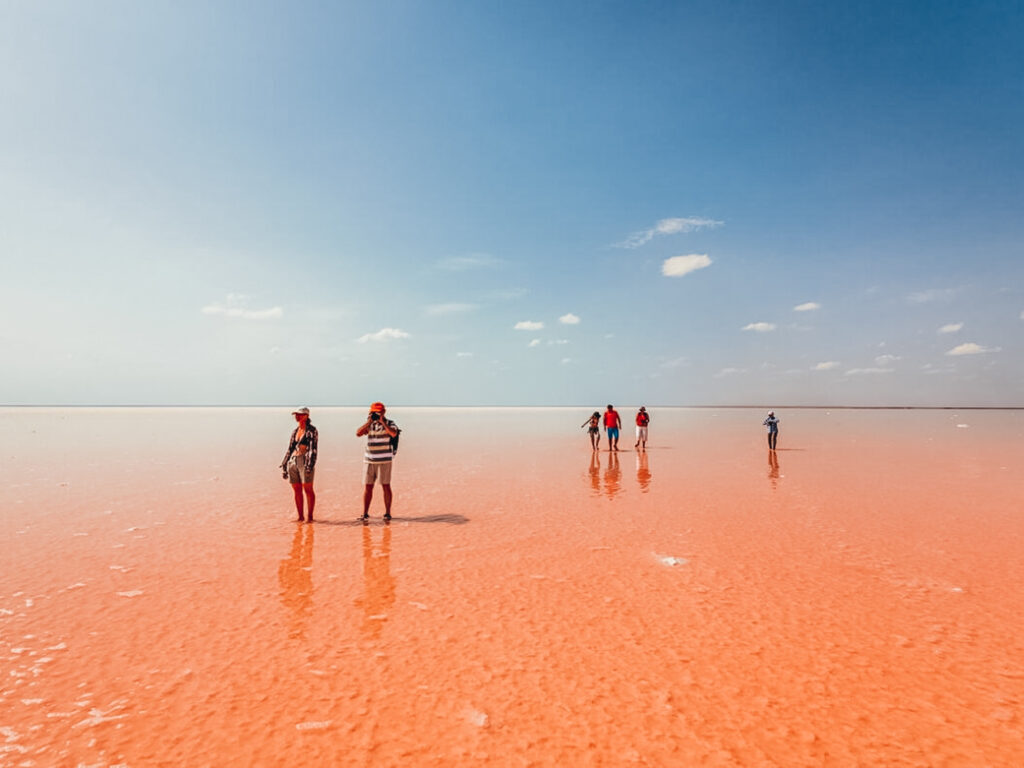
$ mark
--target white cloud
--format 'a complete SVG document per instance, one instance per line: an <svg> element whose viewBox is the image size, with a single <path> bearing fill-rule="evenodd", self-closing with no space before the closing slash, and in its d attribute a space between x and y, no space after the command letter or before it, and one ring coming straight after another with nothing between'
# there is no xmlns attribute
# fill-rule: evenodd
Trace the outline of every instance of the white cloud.
<svg viewBox="0 0 1024 768"><path fill-rule="evenodd" d="M549 340L547 345L565 345L570 343L568 339L558 339L554 340Z"/></svg>
<svg viewBox="0 0 1024 768"><path fill-rule="evenodd" d="M938 329L937 333L943 334L954 333L962 329L964 325L963 321L958 323L952 323L944 325Z"/></svg>
<svg viewBox="0 0 1024 768"><path fill-rule="evenodd" d="M1024 310L1023 310L1020 312L1019 319L1024 320Z"/></svg>
<svg viewBox="0 0 1024 768"><path fill-rule="evenodd" d="M571 362L571 358L566 357L561 359L560 363L563 364L567 364Z"/></svg>
<svg viewBox="0 0 1024 768"><path fill-rule="evenodd" d="M803 312L816 310L821 308L821 304L814 302L807 302L794 306L793 309L794 311Z"/></svg>
<svg viewBox="0 0 1024 768"><path fill-rule="evenodd" d="M630 249L637 248L647 243L656 236L693 232L701 229L721 227L724 222L711 219L695 217L687 217L683 218L669 218L660 220L651 228L633 233L623 241L616 244L616 246Z"/></svg>
<svg viewBox="0 0 1024 768"><path fill-rule="evenodd" d="M568 313L558 318L561 324L574 325L581 323L581 318L572 313Z"/></svg>
<svg viewBox="0 0 1024 768"><path fill-rule="evenodd" d="M715 378L719 378L727 376L741 373L745 373L747 369L731 367L727 367L722 369L716 374L715 373Z"/></svg>
<svg viewBox="0 0 1024 768"><path fill-rule="evenodd" d="M772 323L762 322L755 322L745 326L740 330L747 331L753 331L761 333L773 331L776 329L776 325Z"/></svg>
<svg viewBox="0 0 1024 768"><path fill-rule="evenodd" d="M514 329L517 330L528 330L532 331L544 329L544 323L539 321L520 321L515 324Z"/></svg>
<svg viewBox="0 0 1024 768"><path fill-rule="evenodd" d="M541 340L539 339L534 339L529 342L528 347L532 347L531 348L539 346L541 344Z"/></svg>
<svg viewBox="0 0 1024 768"><path fill-rule="evenodd" d="M708 267L713 261L705 254L691 254L676 256L666 259L662 266L662 275L670 277L679 277L700 269Z"/></svg>
<svg viewBox="0 0 1024 768"><path fill-rule="evenodd" d="M224 302L215 302L203 307L201 311L204 315L220 316L250 320L280 319L283 315L283 308L279 306L256 310L247 308L247 297L241 294L229 293Z"/></svg>
<svg viewBox="0 0 1024 768"><path fill-rule="evenodd" d="M907 301L914 304L920 304L938 301L946 301L952 298L956 292L954 289L928 289L926 290L912 293L907 296Z"/></svg>
<svg viewBox="0 0 1024 768"><path fill-rule="evenodd" d="M428 305L425 309L426 314L432 316L439 316L465 313L474 311L480 307L478 305L469 303L453 303L445 303Z"/></svg>
<svg viewBox="0 0 1024 768"><path fill-rule="evenodd" d="M837 361L824 361L816 364L812 369L818 371L831 370L837 368L841 363Z"/></svg>
<svg viewBox="0 0 1024 768"><path fill-rule="evenodd" d="M883 354L875 357L875 364L883 367L891 363L902 359L901 356L890 354Z"/></svg>
<svg viewBox="0 0 1024 768"><path fill-rule="evenodd" d="M982 354L1000 351L1001 347L996 347L988 348L973 342L969 342L959 345L944 353L949 356L956 356Z"/></svg>
<svg viewBox="0 0 1024 768"><path fill-rule="evenodd" d="M400 329L392 328L384 328L374 333L368 333L356 339L357 343L380 342L397 339L404 339L411 338L410 334Z"/></svg>
<svg viewBox="0 0 1024 768"><path fill-rule="evenodd" d="M853 368L846 371L844 375L850 376L865 375L875 375L892 373L894 369L881 367L868 367L864 368Z"/></svg>
<svg viewBox="0 0 1024 768"><path fill-rule="evenodd" d="M457 352L455 357L462 358L468 358L473 356L473 353L469 352Z"/></svg>
<svg viewBox="0 0 1024 768"><path fill-rule="evenodd" d="M434 266L436 268L448 271L463 271L484 268L491 268L499 265L501 261L493 256L483 253L477 253L460 256L452 256L444 258L436 262Z"/></svg>

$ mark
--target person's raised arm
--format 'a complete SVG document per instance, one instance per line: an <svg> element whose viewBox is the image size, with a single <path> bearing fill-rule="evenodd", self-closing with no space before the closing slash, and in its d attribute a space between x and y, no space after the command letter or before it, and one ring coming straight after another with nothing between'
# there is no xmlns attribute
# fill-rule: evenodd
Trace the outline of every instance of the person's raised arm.
<svg viewBox="0 0 1024 768"><path fill-rule="evenodd" d="M370 429L371 421L368 417L365 423L357 429L356 434L357 437L361 437L366 435Z"/></svg>
<svg viewBox="0 0 1024 768"><path fill-rule="evenodd" d="M393 422L386 419L382 419L382 425L387 433L391 437L395 437L397 434L397 428Z"/></svg>

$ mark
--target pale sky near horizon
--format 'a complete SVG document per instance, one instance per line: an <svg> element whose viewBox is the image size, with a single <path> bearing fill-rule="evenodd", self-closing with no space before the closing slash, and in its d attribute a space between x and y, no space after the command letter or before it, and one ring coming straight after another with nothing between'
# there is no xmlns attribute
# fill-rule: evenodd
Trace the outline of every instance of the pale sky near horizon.
<svg viewBox="0 0 1024 768"><path fill-rule="evenodd" d="M1024 7L1018 2L723 3L542 2L245 3L11 2L0 7L0 404L358 404L378 399L401 404L573 404L1024 405Z"/></svg>

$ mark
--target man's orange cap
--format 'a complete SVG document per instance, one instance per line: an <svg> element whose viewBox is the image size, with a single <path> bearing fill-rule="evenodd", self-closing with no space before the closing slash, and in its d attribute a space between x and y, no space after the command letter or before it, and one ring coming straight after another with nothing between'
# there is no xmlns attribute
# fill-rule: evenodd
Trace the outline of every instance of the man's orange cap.
<svg viewBox="0 0 1024 768"><path fill-rule="evenodd" d="M370 412L384 412L385 408L384 404L380 402L374 402L370 407Z"/></svg>

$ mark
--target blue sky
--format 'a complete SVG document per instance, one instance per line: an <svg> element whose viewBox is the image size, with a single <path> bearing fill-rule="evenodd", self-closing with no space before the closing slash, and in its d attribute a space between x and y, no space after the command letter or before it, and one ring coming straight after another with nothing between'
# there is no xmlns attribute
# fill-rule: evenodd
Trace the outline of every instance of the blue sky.
<svg viewBox="0 0 1024 768"><path fill-rule="evenodd" d="M1024 405L1024 10L1019 3L339 3L13 3L0 6L0 403L356 404L376 399L405 404L675 404Z"/></svg>

